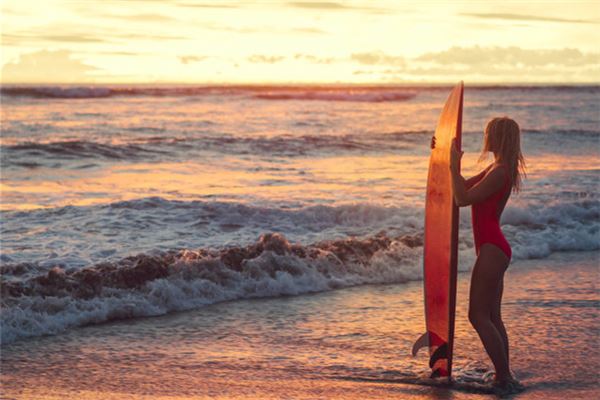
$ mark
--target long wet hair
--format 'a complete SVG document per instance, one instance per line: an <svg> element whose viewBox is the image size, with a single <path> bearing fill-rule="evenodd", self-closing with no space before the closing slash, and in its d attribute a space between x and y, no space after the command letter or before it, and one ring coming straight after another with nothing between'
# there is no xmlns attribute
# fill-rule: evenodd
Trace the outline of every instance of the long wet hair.
<svg viewBox="0 0 600 400"><path fill-rule="evenodd" d="M488 152L496 152L499 158L498 162L508 167L509 175L511 178L513 192L518 192L521 190L522 180L526 175L526 166L524 158L521 151L520 142L520 130L519 126L514 120L507 117L497 117L489 121L485 129L484 141L482 151L479 161L487 160Z"/></svg>

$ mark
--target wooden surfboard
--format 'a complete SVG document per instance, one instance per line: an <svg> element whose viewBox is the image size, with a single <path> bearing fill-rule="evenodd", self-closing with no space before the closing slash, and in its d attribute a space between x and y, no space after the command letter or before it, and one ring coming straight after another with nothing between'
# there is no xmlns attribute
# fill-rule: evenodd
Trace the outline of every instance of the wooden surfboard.
<svg viewBox="0 0 600 400"><path fill-rule="evenodd" d="M432 370L432 377L451 377L456 296L458 224L459 211L453 199L451 175L449 167L451 142L455 138L459 151L461 144L462 114L463 104L463 83L459 82L450 94L441 113L435 133L436 143L431 153L427 185L425 212L424 255L424 286L426 333L419 338L413 347L413 356L422 347L428 347L430 356L429 366Z"/></svg>

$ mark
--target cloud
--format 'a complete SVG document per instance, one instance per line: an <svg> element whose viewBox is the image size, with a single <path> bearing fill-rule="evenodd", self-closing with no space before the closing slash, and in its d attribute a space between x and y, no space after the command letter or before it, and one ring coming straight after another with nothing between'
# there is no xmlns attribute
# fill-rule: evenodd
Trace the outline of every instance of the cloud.
<svg viewBox="0 0 600 400"><path fill-rule="evenodd" d="M202 61L208 58L207 56L183 55L185 56L178 56L178 58L182 64L189 64L189 63Z"/></svg>
<svg viewBox="0 0 600 400"><path fill-rule="evenodd" d="M41 41L65 43L99 43L108 42L104 39L84 34L64 34L60 35L56 34L42 34L38 35L34 34L14 34L2 33L2 45L18 45L38 42Z"/></svg>
<svg viewBox="0 0 600 400"><path fill-rule="evenodd" d="M404 65L405 61L404 57L398 56L394 56L388 55L380 51L374 52L353 53L350 57L350 59L364 65Z"/></svg>
<svg viewBox="0 0 600 400"><path fill-rule="evenodd" d="M355 70L351 73L354 75L372 75L377 73L380 71L366 70Z"/></svg>
<svg viewBox="0 0 600 400"><path fill-rule="evenodd" d="M131 21L148 22L160 22L173 21L177 21L177 19L172 17L159 14L135 14L125 15L109 14L105 14L104 17L109 18L125 20Z"/></svg>
<svg viewBox="0 0 600 400"><path fill-rule="evenodd" d="M503 19L507 20L528 21L542 21L547 22L570 23L598 23L598 21L584 20L579 20L560 18L537 16L516 14L504 13L462 13L459 15L488 19Z"/></svg>
<svg viewBox="0 0 600 400"><path fill-rule="evenodd" d="M98 52L100 51L96 51L94 52L90 52L93 54L102 54L119 55L134 56L138 56L144 53L142 53L127 51L106 51Z"/></svg>
<svg viewBox="0 0 600 400"><path fill-rule="evenodd" d="M2 4L2 8L1 6L0 11L3 14L5 14L21 16L28 15L24 13L5 6L5 4Z"/></svg>
<svg viewBox="0 0 600 400"><path fill-rule="evenodd" d="M343 10L359 10L372 12L375 13L388 12L391 10L377 7L359 6L351 5L346 2L336 1L290 1L282 4L284 6L312 10L330 11ZM177 2L173 4L182 7L212 9L225 9L246 8L249 6L259 6L270 5L267 3L258 1L252 2L248 1L240 2L223 1L222 3L207 3Z"/></svg>
<svg viewBox="0 0 600 400"><path fill-rule="evenodd" d="M201 8L230 9L234 8L238 8L238 5L234 4L227 4L207 3L176 3L176 5L182 7Z"/></svg>
<svg viewBox="0 0 600 400"><path fill-rule="evenodd" d="M88 36L82 35L84 36L76 35L65 35L50 34L41 36L37 38L49 41L60 42L84 43L94 42L97 43L106 42L102 39L97 37Z"/></svg>
<svg viewBox="0 0 600 400"><path fill-rule="evenodd" d="M600 53L584 53L576 49L567 48L561 49L523 49L515 46L507 47L474 47L453 47L444 51L427 53L412 59L407 59L403 66L381 69L371 73L377 73L388 81L413 80L417 79L434 82L449 82L462 79L481 82L600 82ZM364 73L360 69L355 73Z"/></svg>
<svg viewBox="0 0 600 400"><path fill-rule="evenodd" d="M19 46L36 45L52 43L79 43L83 44L96 43L112 43L122 41L122 39L131 40L173 40L188 39L187 37L175 35L168 35L131 31L129 32L121 30L117 32L105 29L94 32L90 32L89 27L79 25L67 26L52 24L26 31L22 31L17 33L2 33L2 45L10 45ZM47 33L47 32L60 31L64 33L59 34Z"/></svg>
<svg viewBox="0 0 600 400"><path fill-rule="evenodd" d="M505 47L483 47L475 46L473 47L453 47L445 51L428 53L416 58L416 61L425 61L443 64L460 64L472 66L490 65L535 66L555 65L560 66L580 66L588 64L600 64L600 53L583 53L579 50L570 48L558 49L523 49L515 46Z"/></svg>
<svg viewBox="0 0 600 400"><path fill-rule="evenodd" d="M299 59L303 59L310 62L320 64L330 64L339 60L333 57L319 57L314 55L298 53L294 55L294 59L299 60Z"/></svg>
<svg viewBox="0 0 600 400"><path fill-rule="evenodd" d="M110 51L98 50L79 50L78 49L77 54L82 54L103 55L107 55L130 56L150 55L153 53L143 52L126 51L114 50Z"/></svg>
<svg viewBox="0 0 600 400"><path fill-rule="evenodd" d="M277 56L257 55L253 55L247 58L249 62L256 63L269 63L271 64L279 62L285 59L285 57L283 56Z"/></svg>
<svg viewBox="0 0 600 400"><path fill-rule="evenodd" d="M232 32L245 34L252 33L266 33L271 35L288 34L323 34L328 33L316 27L289 27L283 28L272 26L235 26L210 22L204 22L201 28L208 30L215 30L227 32Z"/></svg>
<svg viewBox="0 0 600 400"><path fill-rule="evenodd" d="M503 82L507 83L514 82L524 83L529 82L599 82L600 68L587 67L581 68L557 68L553 66L539 67L522 67L496 66L492 65L479 68L461 68L457 66L411 67L378 71L385 75L398 78L405 77L411 80L417 79L434 82L438 81L449 82L460 80L466 80L474 82Z"/></svg>
<svg viewBox="0 0 600 400"><path fill-rule="evenodd" d="M296 2L289 2L288 5L299 8L321 9L330 10L334 10L345 9L349 8L349 7L340 3L334 2L316 2L298 1Z"/></svg>
<svg viewBox="0 0 600 400"><path fill-rule="evenodd" d="M62 50L52 51L43 50L35 52L21 55L18 60L9 63L3 66L1 79L2 83L76 83L85 81L90 79L90 73L101 71L100 69L86 64L79 60L72 58L72 53L67 50Z"/></svg>
<svg viewBox="0 0 600 400"><path fill-rule="evenodd" d="M183 36L167 35L155 34L137 33L133 32L131 33L115 34L111 35L116 38L134 39L151 40L173 40L190 39L187 37Z"/></svg>
<svg viewBox="0 0 600 400"><path fill-rule="evenodd" d="M300 27L296 28L292 28L291 31L294 32L300 33L319 34L325 34L326 32L318 28L312 27Z"/></svg>
<svg viewBox="0 0 600 400"><path fill-rule="evenodd" d="M288 6L296 8L308 9L326 11L336 11L353 10L373 12L377 13L388 12L389 10L383 8L354 6L347 3L337 2L330 2L308 1L293 1L287 3Z"/></svg>

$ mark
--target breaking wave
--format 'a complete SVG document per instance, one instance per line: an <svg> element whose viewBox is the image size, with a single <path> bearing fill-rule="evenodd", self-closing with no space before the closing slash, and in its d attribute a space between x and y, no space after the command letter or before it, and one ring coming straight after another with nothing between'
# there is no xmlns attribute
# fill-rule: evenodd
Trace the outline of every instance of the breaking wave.
<svg viewBox="0 0 600 400"><path fill-rule="evenodd" d="M398 283L422 279L422 211L370 205L332 207L324 206L293 210L261 208L225 203L169 201L156 198L116 203L108 206L93 207L88 211L81 207L14 213L20 223L32 223L24 216L35 213L48 224L51 218L64 218L66 213L77 213L79 222L88 225L88 220L106 221L111 218L124 222L130 221L124 237L117 240L131 249L141 245L127 240L141 229L147 231L149 224L157 231L170 231L170 220L181 230L191 223L187 240L196 239L200 232L191 228L203 214L214 228L202 228L211 237L220 232L225 241L221 244L151 251L81 266L61 262L60 258L43 261L16 262L7 257L0 268L2 297L2 342L6 343L25 337L59 333L71 327L190 309L227 300L294 295L365 284ZM544 258L557 251L600 251L600 201L593 193L577 199L545 205L509 206L503 215L502 228L513 249L513 259ZM459 238L459 270L468 271L474 260L474 255L469 213L462 211ZM233 228L244 230L246 237L251 232L268 230L269 226L295 226L295 233L263 233L257 241L245 245L231 244L231 220L238 224ZM348 236L302 244L317 231L336 236L331 229L342 232L344 227L356 231L357 226L364 227L362 236ZM368 233L392 225L398 233L390 234L383 230L374 235ZM148 215L165 220L166 224L155 223ZM132 213L144 224L136 228ZM92 224L91 229L103 229ZM103 248L100 241L95 247ZM6 232L10 236L10 223Z"/></svg>
<svg viewBox="0 0 600 400"><path fill-rule="evenodd" d="M352 238L323 242L307 246L292 244L281 234L265 234L256 242L248 246L214 250L208 249L172 251L153 256L144 254L125 258L113 263L102 263L81 269L67 270L57 267L27 280L4 280L2 286L2 343L8 343L19 338L59 333L69 328L119 319L160 315L173 311L185 310L226 300L291 295L328 290L369 283L398 283L418 279L422 276L419 260L422 237L408 235L389 239L384 234L364 239ZM18 275L28 269L26 264L5 265L2 269L3 274Z"/></svg>

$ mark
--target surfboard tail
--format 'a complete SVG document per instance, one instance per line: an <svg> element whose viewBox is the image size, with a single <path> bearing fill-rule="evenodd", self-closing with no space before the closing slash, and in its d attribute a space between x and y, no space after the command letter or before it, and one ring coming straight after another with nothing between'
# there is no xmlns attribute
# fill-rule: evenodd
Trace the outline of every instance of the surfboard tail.
<svg viewBox="0 0 600 400"><path fill-rule="evenodd" d="M412 355L416 356L419 350L424 347L429 347L433 346L435 349L431 355L429 361L429 366L432 370L431 378L444 377L448 377L449 375L448 369L440 366L436 367L436 363L440 360L448 360L449 356L449 348L448 343L442 340L439 336L432 332L426 332L419 337L413 345L412 350ZM443 362L442 365L446 365Z"/></svg>

